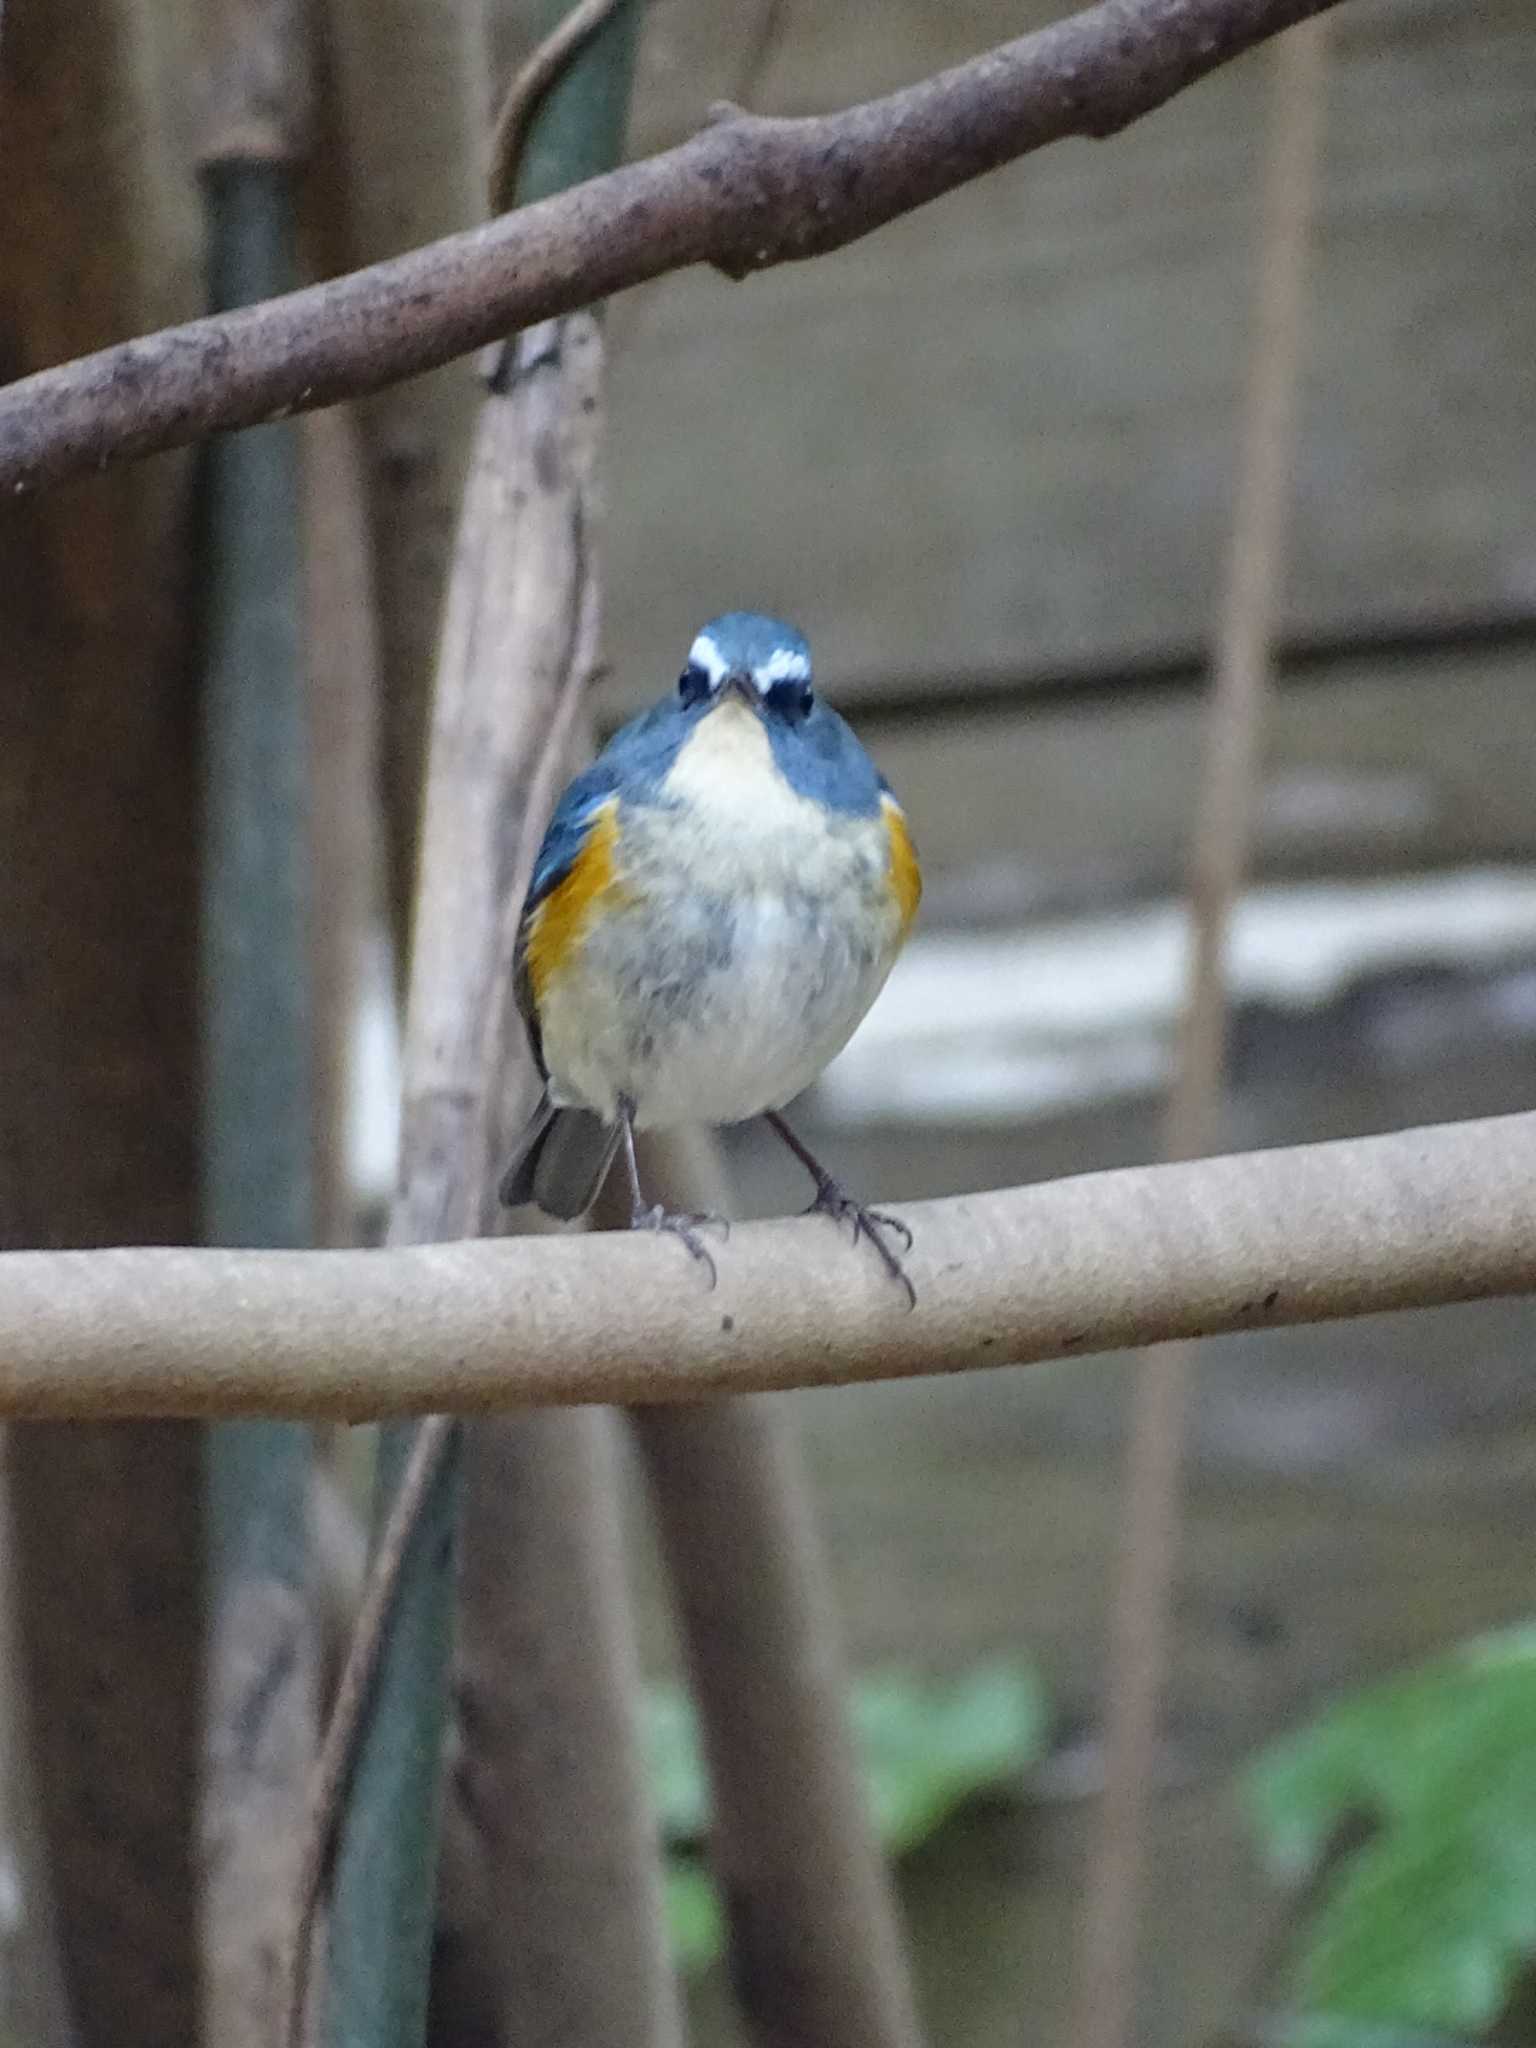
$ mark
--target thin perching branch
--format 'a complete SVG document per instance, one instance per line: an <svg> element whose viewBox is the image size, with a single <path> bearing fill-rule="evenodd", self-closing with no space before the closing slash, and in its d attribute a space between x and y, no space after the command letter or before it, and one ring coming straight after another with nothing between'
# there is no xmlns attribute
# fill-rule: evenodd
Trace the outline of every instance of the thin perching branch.
<svg viewBox="0 0 1536 2048"><path fill-rule="evenodd" d="M711 1290L676 1246L631 1232L441 1243L381 1251L286 1252L164 1248L0 1253L0 1417L275 1415L357 1420L444 1411L481 1413L527 1405L688 1400L721 1393L853 1383L1030 1361L1536 1291L1536 1112L1329 1143L1130 1169L908 1206L917 1307L821 1216L741 1225L718 1255L719 1284Z"/></svg>
<svg viewBox="0 0 1536 2048"><path fill-rule="evenodd" d="M830 115L785 120L727 110L691 140L456 236L263 305L162 331L37 374L0 390L0 488L13 493L220 431L370 392L512 333L692 264L709 263L733 277L833 251L984 173L1065 136L1107 137L1254 44L1337 3L1333 0L1101 0L1101 4L883 98Z"/></svg>
<svg viewBox="0 0 1536 2048"><path fill-rule="evenodd" d="M1295 410L1305 328L1305 275L1312 223L1326 24L1315 20L1277 44L1272 56L1271 123L1260 210L1257 310L1239 453L1233 524L1216 637L1215 668L1191 857L1192 939L1177 1068L1165 1122L1165 1155L1188 1160L1219 1143L1227 1053L1226 956L1231 915L1248 870L1275 620L1283 583L1285 529L1291 494ZM1076 2035L1083 2048L1120 2048L1132 2035L1138 1928L1161 1699L1166 1682L1191 1350L1182 1343L1149 1355L1137 1376L1120 1561L1112 1621L1105 1785L1085 1910L1081 2007Z"/></svg>

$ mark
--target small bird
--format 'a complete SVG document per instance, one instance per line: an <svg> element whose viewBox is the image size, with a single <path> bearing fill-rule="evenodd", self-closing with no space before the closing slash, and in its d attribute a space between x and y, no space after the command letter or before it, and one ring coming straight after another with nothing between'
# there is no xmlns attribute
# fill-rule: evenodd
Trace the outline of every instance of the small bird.
<svg viewBox="0 0 1536 2048"><path fill-rule="evenodd" d="M916 1297L885 1232L912 1243L905 1224L852 1198L799 1140L780 1114L844 1046L882 987L915 917L921 890L920 870L900 804L845 721L814 694L808 642L789 623L736 611L714 619L695 636L674 692L622 729L561 797L536 861L515 945L515 992L545 1087L498 1191L508 1208L530 1202L568 1220L590 1209L617 1155L623 1153L632 1201L631 1225L674 1233L715 1274L698 1227L715 1219L670 1212L643 1199L633 1133L687 1123L727 1126L762 1114L816 1182L813 1204L871 1242L891 1275Z"/></svg>

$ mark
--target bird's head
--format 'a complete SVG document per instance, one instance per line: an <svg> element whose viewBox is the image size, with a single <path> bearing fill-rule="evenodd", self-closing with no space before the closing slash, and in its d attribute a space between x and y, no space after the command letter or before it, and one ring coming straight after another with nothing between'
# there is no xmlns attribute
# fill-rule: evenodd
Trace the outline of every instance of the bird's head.
<svg viewBox="0 0 1536 2048"><path fill-rule="evenodd" d="M733 695L767 720L796 725L808 717L814 706L809 647L803 635L790 624L759 614L733 611L711 621L696 634L677 687L685 707L718 703Z"/></svg>

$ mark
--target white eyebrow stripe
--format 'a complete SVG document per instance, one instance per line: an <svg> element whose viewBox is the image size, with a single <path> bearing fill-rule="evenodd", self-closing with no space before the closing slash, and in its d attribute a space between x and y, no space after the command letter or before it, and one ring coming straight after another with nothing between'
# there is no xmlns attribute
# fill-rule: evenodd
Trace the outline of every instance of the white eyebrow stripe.
<svg viewBox="0 0 1536 2048"><path fill-rule="evenodd" d="M716 643L708 634L702 633L695 638L689 653L689 663L702 669L712 685L718 685L727 674L728 666Z"/></svg>
<svg viewBox="0 0 1536 2048"><path fill-rule="evenodd" d="M809 679L810 667L805 655L797 649L781 647L774 650L766 661L754 668L754 679L760 690L766 690L781 681L805 681Z"/></svg>

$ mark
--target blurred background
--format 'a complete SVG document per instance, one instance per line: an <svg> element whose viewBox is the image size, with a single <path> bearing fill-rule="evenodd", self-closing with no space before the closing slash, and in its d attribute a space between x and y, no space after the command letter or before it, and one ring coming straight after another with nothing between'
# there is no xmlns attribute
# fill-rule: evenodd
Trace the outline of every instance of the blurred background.
<svg viewBox="0 0 1536 2048"><path fill-rule="evenodd" d="M809 1142L882 1200L1008 1184L1154 1158L1183 975L1182 882L1199 760L1203 657L1224 561L1252 296L1265 70L1247 58L1109 143L1070 143L953 196L828 262L775 271L734 292L689 276L614 309L612 704L637 706L674 664L689 620L729 602L783 607L810 632L823 686L853 718L910 811L928 882L920 929L876 1010L808 1105ZM1333 18L1279 673L1256 821L1256 883L1233 933L1234 1085L1224 1142L1252 1148L1529 1106L1536 1079L1536 38L1528 8L1371 0ZM1141 2042L1207 2042L1282 1999L1306 1937L1285 1919L1238 1781L1263 1745L1365 1684L1531 1612L1528 1502L1536 1477L1535 1318L1529 1304L1493 1304L1201 1346L1146 1929ZM1128 1363L1103 1361L795 1398L857 1664L953 1673L1022 1658L1043 1681L1054 1729L1022 1810L977 1814L939 1833L908 1866L918 1970L935 2040L967 2046L1071 2039L1072 1956L1101 1758L1106 1612L1116 1556ZM1028 9L919 5L790 10L761 91L765 106L828 109L1019 30ZM675 43L658 32L636 120L658 142L684 131L705 31L678 9ZM793 1165L748 1133L731 1148L746 1201L765 1212L801 1202Z"/></svg>
<svg viewBox="0 0 1536 2048"><path fill-rule="evenodd" d="M737 605L785 613L811 636L821 689L852 719L907 805L928 882L919 931L867 1024L801 1110L807 1140L862 1194L892 1203L1154 1158L1183 980L1182 887L1250 327L1265 70L1250 56L1108 143L1070 142L967 188L834 257L730 285L702 271L664 279L611 308L604 730L669 686L697 623ZM1254 1148L1530 1107L1536 1053L1536 27L1527 0L1355 0L1334 17L1278 679L1256 820L1256 876L1233 933L1233 1087L1223 1144ZM1536 1949L1536 1648L1510 1637L1473 1698L1458 1645L1530 1622L1536 1308L1502 1302L1202 1346L1154 1815L1140 2034L1146 2048L1261 2037L1309 1969L1380 2022L1327 2040L1454 2043L1518 2019L1523 1955ZM1076 1932L1097 1789L1129 1364L1111 1359L792 1397L897 1842L925 2018L944 2048L1068 2040ZM191 1237L196 1207L191 741L198 571L195 464L174 455L0 515L0 1031L0 1231L9 1245ZM203 305L193 0L9 0L0 41L0 372L15 375ZM311 657L339 616L375 643L383 710L333 689L337 774L381 783L384 818L351 842L349 968L330 1020L335 1234L376 1233L393 1178L396 928L423 694L476 387L462 364L348 412L352 524L324 527L314 484L337 447L310 440ZM77 1718L44 1727L30 1766L14 1698L0 1856L0 1963L14 2041L47 2040L26 1816L138 1713L130 1674L74 1592L97 1554L148 1660L186 1655L195 1604L186 1441L161 1429L120 1460L107 1432L40 1432L14 1493L21 1620ZM458 0L335 0L323 14L317 164L304 188L297 268L319 275L477 218L488 92ZM870 6L652 0L640 45L631 151L679 141L721 96L788 113L833 109L923 75L1052 16L1040 0L895 0ZM685 1859L675 1902L701 2044L738 2038ZM671 1693L656 1692L651 1728L673 1833L697 1837L697 1769ZM749 1131L728 1140L742 1214L801 1205L795 1168ZM637 1498L632 1526L646 1670L661 1689L676 1675L666 1603ZM1389 1826L1307 1893L1334 1820L1360 1807ZM123 1756L159 1744L184 1798L192 1738L140 1723ZM159 1788L133 1854L153 1925ZM1404 1700L1368 1688L1425 1667L1406 1751ZM527 40L526 10L504 0L492 40ZM1336 1702L1365 1717L1295 1746Z"/></svg>

